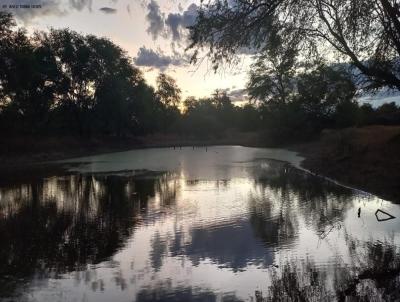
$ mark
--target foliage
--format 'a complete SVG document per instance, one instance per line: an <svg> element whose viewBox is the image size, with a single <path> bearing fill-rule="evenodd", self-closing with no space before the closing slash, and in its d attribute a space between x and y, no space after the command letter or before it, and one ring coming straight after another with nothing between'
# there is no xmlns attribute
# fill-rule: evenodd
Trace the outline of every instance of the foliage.
<svg viewBox="0 0 400 302"><path fill-rule="evenodd" d="M255 69L252 73L256 75L250 78L249 88L251 96L261 101L261 112L264 125L270 139L276 143L283 143L289 141L311 138L325 128L334 127L346 127L355 125L357 121L357 113L353 110L358 110L358 106L354 100L356 88L349 74L344 70L327 66L320 64L310 71L297 74L279 66L270 70L272 75L264 75L263 71ZM253 87L263 87L255 92ZM258 97L258 93L265 96L264 98ZM266 81L272 85L265 85ZM292 65L287 65L290 70ZM259 57L259 65L261 60Z"/></svg>
<svg viewBox="0 0 400 302"><path fill-rule="evenodd" d="M289 45L293 45L297 41L279 41L279 37L275 36L274 42L274 46L257 56L257 60L251 67L248 85L247 86L249 93L252 99L271 102L276 101L282 103L286 103L289 101L290 95L293 91L295 86L293 80L295 76L298 65L297 58L297 49L294 47L289 47Z"/></svg>
<svg viewBox="0 0 400 302"><path fill-rule="evenodd" d="M399 1L395 0L265 0L258 1L245 0L210 0L202 3L196 22L190 29L190 48L195 49L193 59L196 60L200 49L207 49L216 69L221 62L233 62L239 54L248 52L257 53L269 52L280 44L286 48L292 49L299 54L299 58L303 61L321 56L327 59L339 58L349 61L367 78L367 87L372 88L384 86L400 89L400 66L398 60L400 53L400 18Z"/></svg>
<svg viewBox="0 0 400 302"><path fill-rule="evenodd" d="M4 132L7 127L7 135L20 134L68 134L85 136L96 135L105 135L122 136L130 134L145 134L159 129L162 125L157 122L167 110L167 106L174 103L179 90L171 77L163 77L162 88L175 88L173 96L164 95L169 98L165 105L160 100L153 88L146 84L140 71L132 63L126 52L106 38L101 38L90 35L83 35L68 29L37 32L30 36L23 30L14 28L15 24L10 14L1 13L0 20L1 43L0 48L0 126Z"/></svg>
<svg viewBox="0 0 400 302"><path fill-rule="evenodd" d="M181 96L181 91L180 89L173 78L169 76L164 73L160 73L158 77L157 78L157 89L156 93L157 95L160 99L163 104L168 107L178 107L180 102Z"/></svg>
<svg viewBox="0 0 400 302"><path fill-rule="evenodd" d="M247 92L254 101L241 106L235 105L225 91L217 90L209 97L197 99L189 96L181 105L181 91L173 78L163 73L158 76L156 90L146 83L140 70L132 65L132 61L125 51L106 38L84 35L67 29L36 32L29 36L25 30L16 28L12 15L0 13L0 133L4 136L44 135L97 136L127 136L144 135L155 132L165 132L200 138L221 137L232 130L247 131L264 131L271 143L284 143L312 138L325 128L336 128L375 124L400 124L400 108L394 104L386 104L376 109L366 105L359 106L354 99L356 88L349 73L339 65L314 64L304 65L298 55L301 50L302 37L287 36L292 39L283 40L281 30L269 35L270 46L258 56L250 75Z"/></svg>
<svg viewBox="0 0 400 302"><path fill-rule="evenodd" d="M184 102L184 112L182 118L182 132L189 135L193 135L199 137L207 137L217 135L223 135L224 131L231 129L234 129L244 131L252 131L259 130L260 126L260 115L258 110L254 105L248 104L242 107L234 106L231 100L227 94L218 90L210 97L197 99L193 97L188 97Z"/></svg>

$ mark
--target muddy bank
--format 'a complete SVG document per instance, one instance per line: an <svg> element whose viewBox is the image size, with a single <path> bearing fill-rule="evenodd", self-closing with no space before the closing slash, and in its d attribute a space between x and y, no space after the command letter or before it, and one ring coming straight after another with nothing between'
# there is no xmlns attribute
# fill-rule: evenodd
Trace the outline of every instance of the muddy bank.
<svg viewBox="0 0 400 302"><path fill-rule="evenodd" d="M293 146L291 149L298 151L305 159L302 164L303 167L315 173L332 178L344 184L360 189L396 203L400 203L400 126L369 126L369 127L345 129L343 130L328 130L323 132L319 140L310 143Z"/></svg>
<svg viewBox="0 0 400 302"><path fill-rule="evenodd" d="M328 130L323 132L318 140L308 143L290 146L289 149L299 152L305 159L302 164L304 168L318 174L333 178L339 182L371 193L388 200L400 203L400 126L371 126L367 127L338 130ZM48 164L49 161L141 148L179 146L230 145L239 145L253 147L270 147L264 145L260 135L254 132L246 133L231 132L222 137L202 139L184 138L174 135L156 134L152 136L120 139L114 138L94 138L88 139L66 138L51 138L41 139L29 138L0 141L0 183L13 181L19 179L45 176L66 173L66 167L55 164Z"/></svg>

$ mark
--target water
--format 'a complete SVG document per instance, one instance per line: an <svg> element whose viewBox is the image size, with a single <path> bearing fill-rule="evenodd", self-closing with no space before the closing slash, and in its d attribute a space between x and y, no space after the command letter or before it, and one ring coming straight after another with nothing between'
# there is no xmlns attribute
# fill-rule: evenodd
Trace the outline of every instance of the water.
<svg viewBox="0 0 400 302"><path fill-rule="evenodd" d="M358 300L399 300L399 218L391 219L382 212L375 213L378 209L400 218L400 206L362 192L346 188L309 174L296 168L301 159L290 151L229 146L227 147L150 149L108 154L71 160L76 163L66 175L37 179L0 188L0 301L267 301L284 300L336 301L348 297Z"/></svg>

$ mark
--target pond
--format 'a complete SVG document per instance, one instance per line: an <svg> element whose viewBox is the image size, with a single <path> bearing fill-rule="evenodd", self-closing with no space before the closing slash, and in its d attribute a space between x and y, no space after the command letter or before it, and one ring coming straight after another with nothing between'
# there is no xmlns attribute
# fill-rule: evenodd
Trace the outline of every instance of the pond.
<svg viewBox="0 0 400 302"><path fill-rule="evenodd" d="M60 162L71 170L63 174L0 186L0 301L291 301L343 301L348 297L360 300L399 300L400 243L400 209L397 205L360 191L344 187L299 169L301 158L292 152L278 149L262 149L233 146L184 147L137 150L81 158Z"/></svg>

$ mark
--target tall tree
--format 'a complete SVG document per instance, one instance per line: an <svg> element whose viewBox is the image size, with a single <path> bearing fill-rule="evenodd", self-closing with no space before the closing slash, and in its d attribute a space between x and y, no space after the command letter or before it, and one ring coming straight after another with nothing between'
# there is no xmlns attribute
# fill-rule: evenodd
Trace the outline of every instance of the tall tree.
<svg viewBox="0 0 400 302"><path fill-rule="evenodd" d="M295 37L295 41L281 41L281 37L274 35L274 41L270 40L270 47L257 56L257 60L251 67L249 80L247 87L249 94L252 99L259 100L266 102L274 102L287 103L295 87L294 79L298 65L297 58L298 49L295 46L297 42L297 37Z"/></svg>
<svg viewBox="0 0 400 302"><path fill-rule="evenodd" d="M180 103L181 97L181 90L177 85L175 79L174 79L170 76L169 76L164 73L160 73L157 78L156 83L157 81L157 90L156 92L160 99L163 104L168 107L178 107Z"/></svg>
<svg viewBox="0 0 400 302"><path fill-rule="evenodd" d="M33 133L43 131L48 123L50 110L53 105L54 98L60 83L61 77L61 71L57 66L55 59L47 44L41 43L40 34L36 32L32 37L28 37L24 29L10 30L10 26L16 25L11 20L9 15L4 14L0 17L3 29L2 27L1 32L6 36L0 47L1 56L0 71L0 92L3 104L7 103L7 112L11 118L15 119L14 124L19 126L20 130L29 133ZM4 28L7 23L9 28Z"/></svg>
<svg viewBox="0 0 400 302"><path fill-rule="evenodd" d="M202 4L195 24L190 29L191 48L196 48L194 60L198 53L198 49L208 48L208 54L216 65L224 61L231 61L246 48L259 51L263 51L269 48L274 35L281 35L281 41L292 40L297 37L297 42L292 45L298 49L301 59L307 58L311 54L319 54L329 59L335 56L350 61L367 79L366 88L373 88L384 86L400 89L400 65L399 61L400 51L400 2L396 0L262 0L258 1L248 0L211 0Z"/></svg>
<svg viewBox="0 0 400 302"><path fill-rule="evenodd" d="M64 107L66 111L74 116L74 123L80 135L84 135L86 131L86 116L88 112L95 105L95 91L96 81L100 72L96 63L96 57L84 36L67 28L62 30L51 30L49 34L43 37L50 46L63 73L63 83L62 87L59 91L57 103Z"/></svg>

